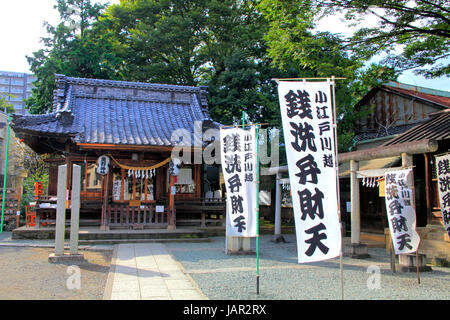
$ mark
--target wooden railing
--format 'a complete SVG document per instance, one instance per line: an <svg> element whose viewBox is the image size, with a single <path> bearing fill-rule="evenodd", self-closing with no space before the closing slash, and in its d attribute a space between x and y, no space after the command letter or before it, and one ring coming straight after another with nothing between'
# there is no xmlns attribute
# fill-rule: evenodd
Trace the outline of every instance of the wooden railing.
<svg viewBox="0 0 450 320"><path fill-rule="evenodd" d="M149 205L131 206L124 204L108 204L106 210L106 225L112 227L132 227L135 229L142 229L145 227L166 227L168 224L167 206L164 206L164 212L157 212L156 205Z"/></svg>
<svg viewBox="0 0 450 320"><path fill-rule="evenodd" d="M175 201L175 207L177 215L176 221L183 223L199 223L203 228L208 224L223 225L225 217L226 203L225 199L219 198L220 199L212 198L201 198L198 199Z"/></svg>

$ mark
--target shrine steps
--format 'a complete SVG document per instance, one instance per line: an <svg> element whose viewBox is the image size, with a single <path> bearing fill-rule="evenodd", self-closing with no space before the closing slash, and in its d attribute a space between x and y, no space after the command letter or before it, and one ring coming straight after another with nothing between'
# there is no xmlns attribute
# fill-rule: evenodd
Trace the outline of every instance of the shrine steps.
<svg viewBox="0 0 450 320"><path fill-rule="evenodd" d="M173 230L161 229L145 229L141 230L123 229L101 230L97 227L81 227L79 233L79 245L107 244L135 243L174 242L205 242L210 241L206 232L196 229L192 229L178 228ZM50 240L55 239L55 228L32 228L21 227L12 231L12 240L28 239L26 240L41 239L46 239ZM70 239L70 228L65 227L65 239Z"/></svg>
<svg viewBox="0 0 450 320"><path fill-rule="evenodd" d="M193 243L206 242L210 242L211 240L207 238L178 238L176 239L115 239L93 240L79 240L79 245L101 245L114 244L135 243L165 243L186 242Z"/></svg>

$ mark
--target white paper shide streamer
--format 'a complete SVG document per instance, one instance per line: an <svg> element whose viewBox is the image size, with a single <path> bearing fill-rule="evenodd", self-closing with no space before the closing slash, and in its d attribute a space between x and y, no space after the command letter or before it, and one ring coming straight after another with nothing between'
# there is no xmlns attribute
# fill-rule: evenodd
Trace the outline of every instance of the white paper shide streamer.
<svg viewBox="0 0 450 320"><path fill-rule="evenodd" d="M280 81L278 87L279 97L290 179L296 231L299 263L311 262L334 258L340 254L341 246L341 233L338 212L338 208L335 149L335 142L331 88L331 82L302 82Z"/></svg>

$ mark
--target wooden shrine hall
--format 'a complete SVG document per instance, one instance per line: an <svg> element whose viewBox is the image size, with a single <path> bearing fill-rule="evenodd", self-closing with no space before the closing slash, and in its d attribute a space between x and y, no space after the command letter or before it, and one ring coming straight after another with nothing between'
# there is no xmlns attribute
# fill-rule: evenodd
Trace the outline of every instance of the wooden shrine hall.
<svg viewBox="0 0 450 320"><path fill-rule="evenodd" d="M219 127L209 116L205 88L197 87L78 78L56 75L56 85L52 111L42 115L13 115L12 127L18 136L30 147L39 154L47 153L52 155L47 161L49 165L49 176L48 195L37 200L47 205L37 205L41 221L51 221L56 212L50 200L56 198L58 166L66 164L68 168L67 190L71 190L71 169L73 164L81 165L81 219L92 221L97 225L108 228L152 228L167 227L169 223L200 223L204 226L209 222L222 223L225 211L225 204L221 197L218 165L193 164L194 161L183 163L176 179L168 173L172 150L183 139L172 134L180 129L188 133L187 141L202 141L202 146L206 144L202 139L204 130ZM103 175L98 173L98 159L104 155L110 163L108 173ZM170 221L172 210L176 213L176 220ZM66 208L71 207L69 193ZM177 190L172 198L172 190Z"/></svg>

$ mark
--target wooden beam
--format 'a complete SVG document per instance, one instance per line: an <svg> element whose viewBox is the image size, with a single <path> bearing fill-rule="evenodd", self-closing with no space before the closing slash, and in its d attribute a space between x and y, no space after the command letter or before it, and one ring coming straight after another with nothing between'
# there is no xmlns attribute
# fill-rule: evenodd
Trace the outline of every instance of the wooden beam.
<svg viewBox="0 0 450 320"><path fill-rule="evenodd" d="M415 154L420 154L430 152L434 152L438 149L438 145L437 141L426 139L422 140L399 144L362 150L353 152L344 153L338 154L339 163L346 162L352 160L357 161L361 161L374 159L401 155L402 153L406 153L410 155Z"/></svg>
<svg viewBox="0 0 450 320"><path fill-rule="evenodd" d="M173 146L166 146L144 145L129 145L107 144L81 143L76 143L77 146L80 147L80 150L89 150L87 149L94 150L127 151L134 152L132 151L149 152L172 152ZM197 151L202 152L204 148L202 147L195 147L193 146L189 148L192 153ZM184 150L189 147L183 147L182 151Z"/></svg>
<svg viewBox="0 0 450 320"><path fill-rule="evenodd" d="M47 163L57 163L55 164L61 163L65 163L66 159L61 157L62 158L54 158L44 159L43 161Z"/></svg>
<svg viewBox="0 0 450 320"><path fill-rule="evenodd" d="M108 144L104 144L82 143L77 143L76 145L80 147L83 151L83 149L102 150L116 150L139 151L149 151L147 152L156 151L171 151L173 147L171 146L163 146L141 145L126 145Z"/></svg>

